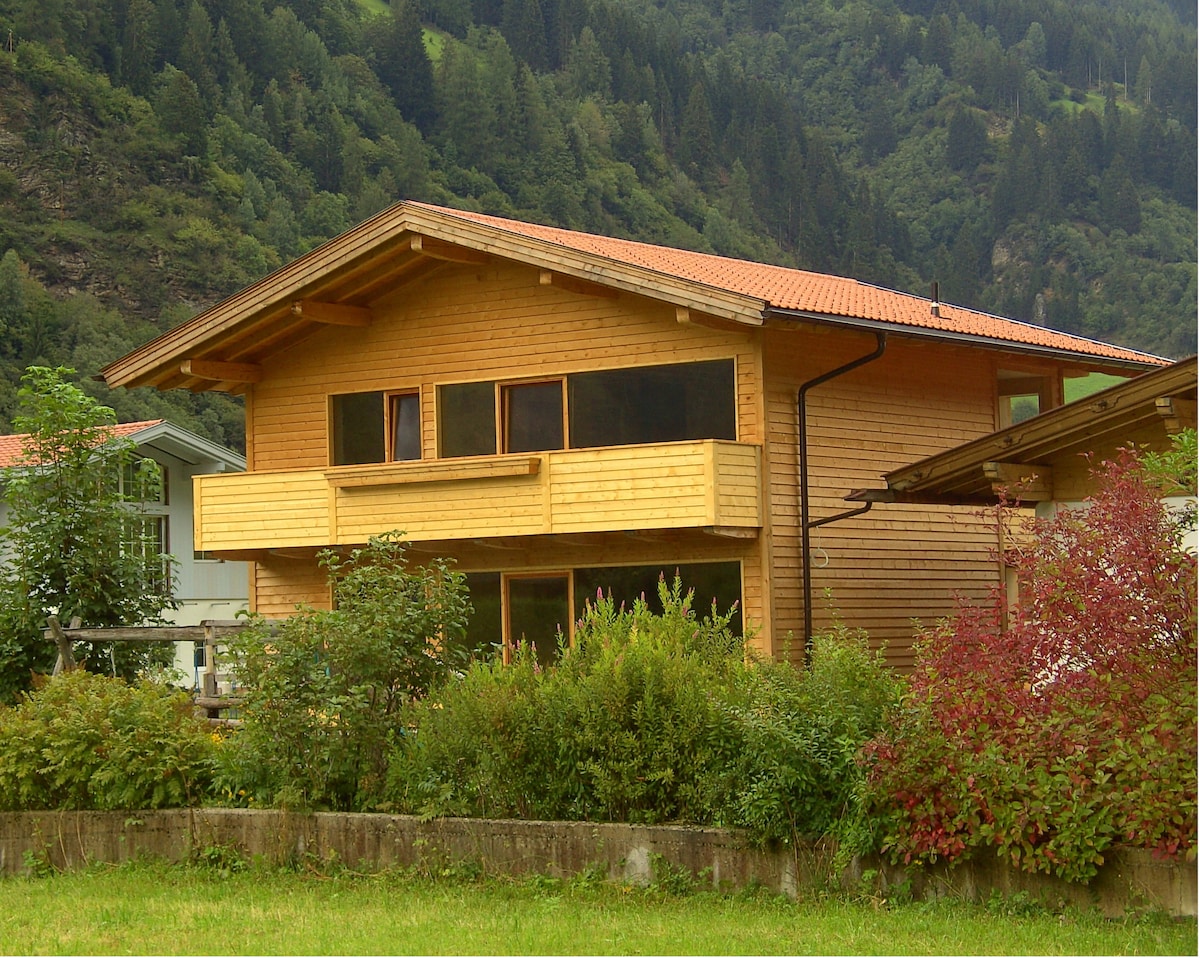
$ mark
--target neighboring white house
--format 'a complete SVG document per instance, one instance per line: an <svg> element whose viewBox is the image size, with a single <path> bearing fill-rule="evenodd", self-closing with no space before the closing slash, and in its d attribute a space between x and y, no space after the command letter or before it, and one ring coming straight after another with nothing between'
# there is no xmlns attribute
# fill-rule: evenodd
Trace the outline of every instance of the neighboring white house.
<svg viewBox="0 0 1200 958"><path fill-rule="evenodd" d="M136 442L137 455L157 461L163 472L163 496L157 501L143 503L147 523L151 523L151 537L161 543L161 551L175 557L173 594L180 608L166 614L171 625L195 625L206 619L230 619L247 606L249 584L247 563L207 557L193 548L193 475L243 471L246 465L244 456L163 419L117 425L113 432ZM197 681L200 666L191 643L178 643L175 666L184 672L189 686ZM17 464L23 447L23 435L0 436L0 468ZM7 522L8 505L0 499L0 528Z"/></svg>

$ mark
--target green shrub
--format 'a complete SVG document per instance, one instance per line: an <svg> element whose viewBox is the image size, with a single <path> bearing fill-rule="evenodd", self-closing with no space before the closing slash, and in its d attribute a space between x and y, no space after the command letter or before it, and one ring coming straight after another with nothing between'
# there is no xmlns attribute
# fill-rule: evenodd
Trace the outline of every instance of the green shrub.
<svg viewBox="0 0 1200 958"><path fill-rule="evenodd" d="M0 710L0 810L56 809L131 810L186 806L197 803L211 783L214 743L206 723L193 717L190 698L180 690L149 682L131 683L79 670L57 676L40 689L25 694L18 704Z"/></svg>
<svg viewBox="0 0 1200 958"><path fill-rule="evenodd" d="M600 595L587 609L560 661L543 671L528 654L519 654L513 666L480 662L409 708L410 734L396 745L389 770L388 797L395 809L419 814L641 822L677 822L746 827L761 841L825 834L850 811L861 772L854 759L858 747L879 729L898 686L859 638L842 633L820 640L810 673L784 664L747 660L742 639L729 631L729 615L698 618L676 580L673 588L660 583L661 615L652 614L643 601L626 610Z"/></svg>
<svg viewBox="0 0 1200 958"><path fill-rule="evenodd" d="M329 550L319 557L329 573L337 608L331 611L304 610L284 621L273 637L265 620L255 620L231 645L234 672L244 688L243 726L221 751L220 789L225 795L263 803L355 811L373 807L382 788L390 742L403 733L402 705L414 696L421 696L443 675L465 663L459 650L470 608L462 576L441 561L410 567L397 535L377 537L345 558Z"/></svg>

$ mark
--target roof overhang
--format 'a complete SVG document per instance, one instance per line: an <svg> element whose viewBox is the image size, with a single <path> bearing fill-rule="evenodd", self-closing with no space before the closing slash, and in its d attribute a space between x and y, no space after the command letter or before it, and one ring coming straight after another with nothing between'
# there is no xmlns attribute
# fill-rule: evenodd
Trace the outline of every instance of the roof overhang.
<svg viewBox="0 0 1200 958"><path fill-rule="evenodd" d="M209 464L220 466L223 471L244 471L246 467L245 457L226 447L222 446L168 421L162 421L130 435L140 449L152 449L160 451L192 465Z"/></svg>
<svg viewBox="0 0 1200 958"><path fill-rule="evenodd" d="M496 260L520 262L541 271L541 282L650 297L693 313L751 327L763 324L765 300L597 255L420 204L401 203L387 209L103 368L99 376L111 386L173 388L240 392L261 376L261 360L329 325L364 326L372 322L372 305L384 296L449 264L485 264Z"/></svg>
<svg viewBox="0 0 1200 958"><path fill-rule="evenodd" d="M796 310L770 309L767 313L767 320L779 320L792 323L807 323L873 332L887 332L889 336L907 337L923 341L1001 350L1019 355L1063 361L1076 361L1097 367L1139 371L1168 365L1171 360L1143 353L1144 358L1124 358L1110 357L1094 353L1027 343L1005 338L984 336L977 334L927 328L909 324Z"/></svg>
<svg viewBox="0 0 1200 958"><path fill-rule="evenodd" d="M886 489L862 489L846 497L854 501L983 504L996 502L1004 485L1020 483L1022 470L1036 478L1040 466L1044 477L1050 475L1055 463L1094 449L1120 445L1144 428L1160 423L1167 434L1196 425L1197 393L1197 360L1195 356L1175 364L1153 371L950 450L885 474Z"/></svg>

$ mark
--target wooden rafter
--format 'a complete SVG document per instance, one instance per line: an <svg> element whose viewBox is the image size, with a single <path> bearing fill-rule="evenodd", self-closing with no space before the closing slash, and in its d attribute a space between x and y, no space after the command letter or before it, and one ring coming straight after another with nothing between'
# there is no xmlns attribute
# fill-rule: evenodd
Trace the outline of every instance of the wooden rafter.
<svg viewBox="0 0 1200 958"><path fill-rule="evenodd" d="M539 274L539 285L544 286L551 286L583 295L608 299L614 299L618 297L619 291L613 288L550 270L541 270Z"/></svg>
<svg viewBox="0 0 1200 958"><path fill-rule="evenodd" d="M357 327L368 327L373 319L372 309L363 307L310 300L298 300L292 303L291 311L292 315L324 324Z"/></svg>
<svg viewBox="0 0 1200 958"><path fill-rule="evenodd" d="M180 372L184 375L198 379L219 382L244 383L255 383L262 379L262 367L253 363L242 363L194 359L187 359L180 364Z"/></svg>
<svg viewBox="0 0 1200 958"><path fill-rule="evenodd" d="M464 264L481 265L490 262L490 256L486 253L440 240L418 234L414 234L409 241L410 248L413 252L435 259Z"/></svg>

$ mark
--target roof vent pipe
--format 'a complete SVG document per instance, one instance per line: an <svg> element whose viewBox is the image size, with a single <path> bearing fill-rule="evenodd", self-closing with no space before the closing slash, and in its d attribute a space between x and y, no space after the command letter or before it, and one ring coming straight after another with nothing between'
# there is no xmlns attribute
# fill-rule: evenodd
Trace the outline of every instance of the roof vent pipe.
<svg viewBox="0 0 1200 958"><path fill-rule="evenodd" d="M811 389L881 357L886 347L886 331L875 331L876 347L872 352L818 376L802 384L797 391L798 439L800 498L800 522L804 619L805 665L810 663L813 643L811 551L811 533L813 528L867 511L870 507L870 502L864 507L821 520L810 521L810 506L806 394Z"/></svg>
<svg viewBox="0 0 1200 958"><path fill-rule="evenodd" d="M939 284L937 281L932 281L930 289L930 297L931 301L930 310L931 315L935 317L940 317L940 307Z"/></svg>

